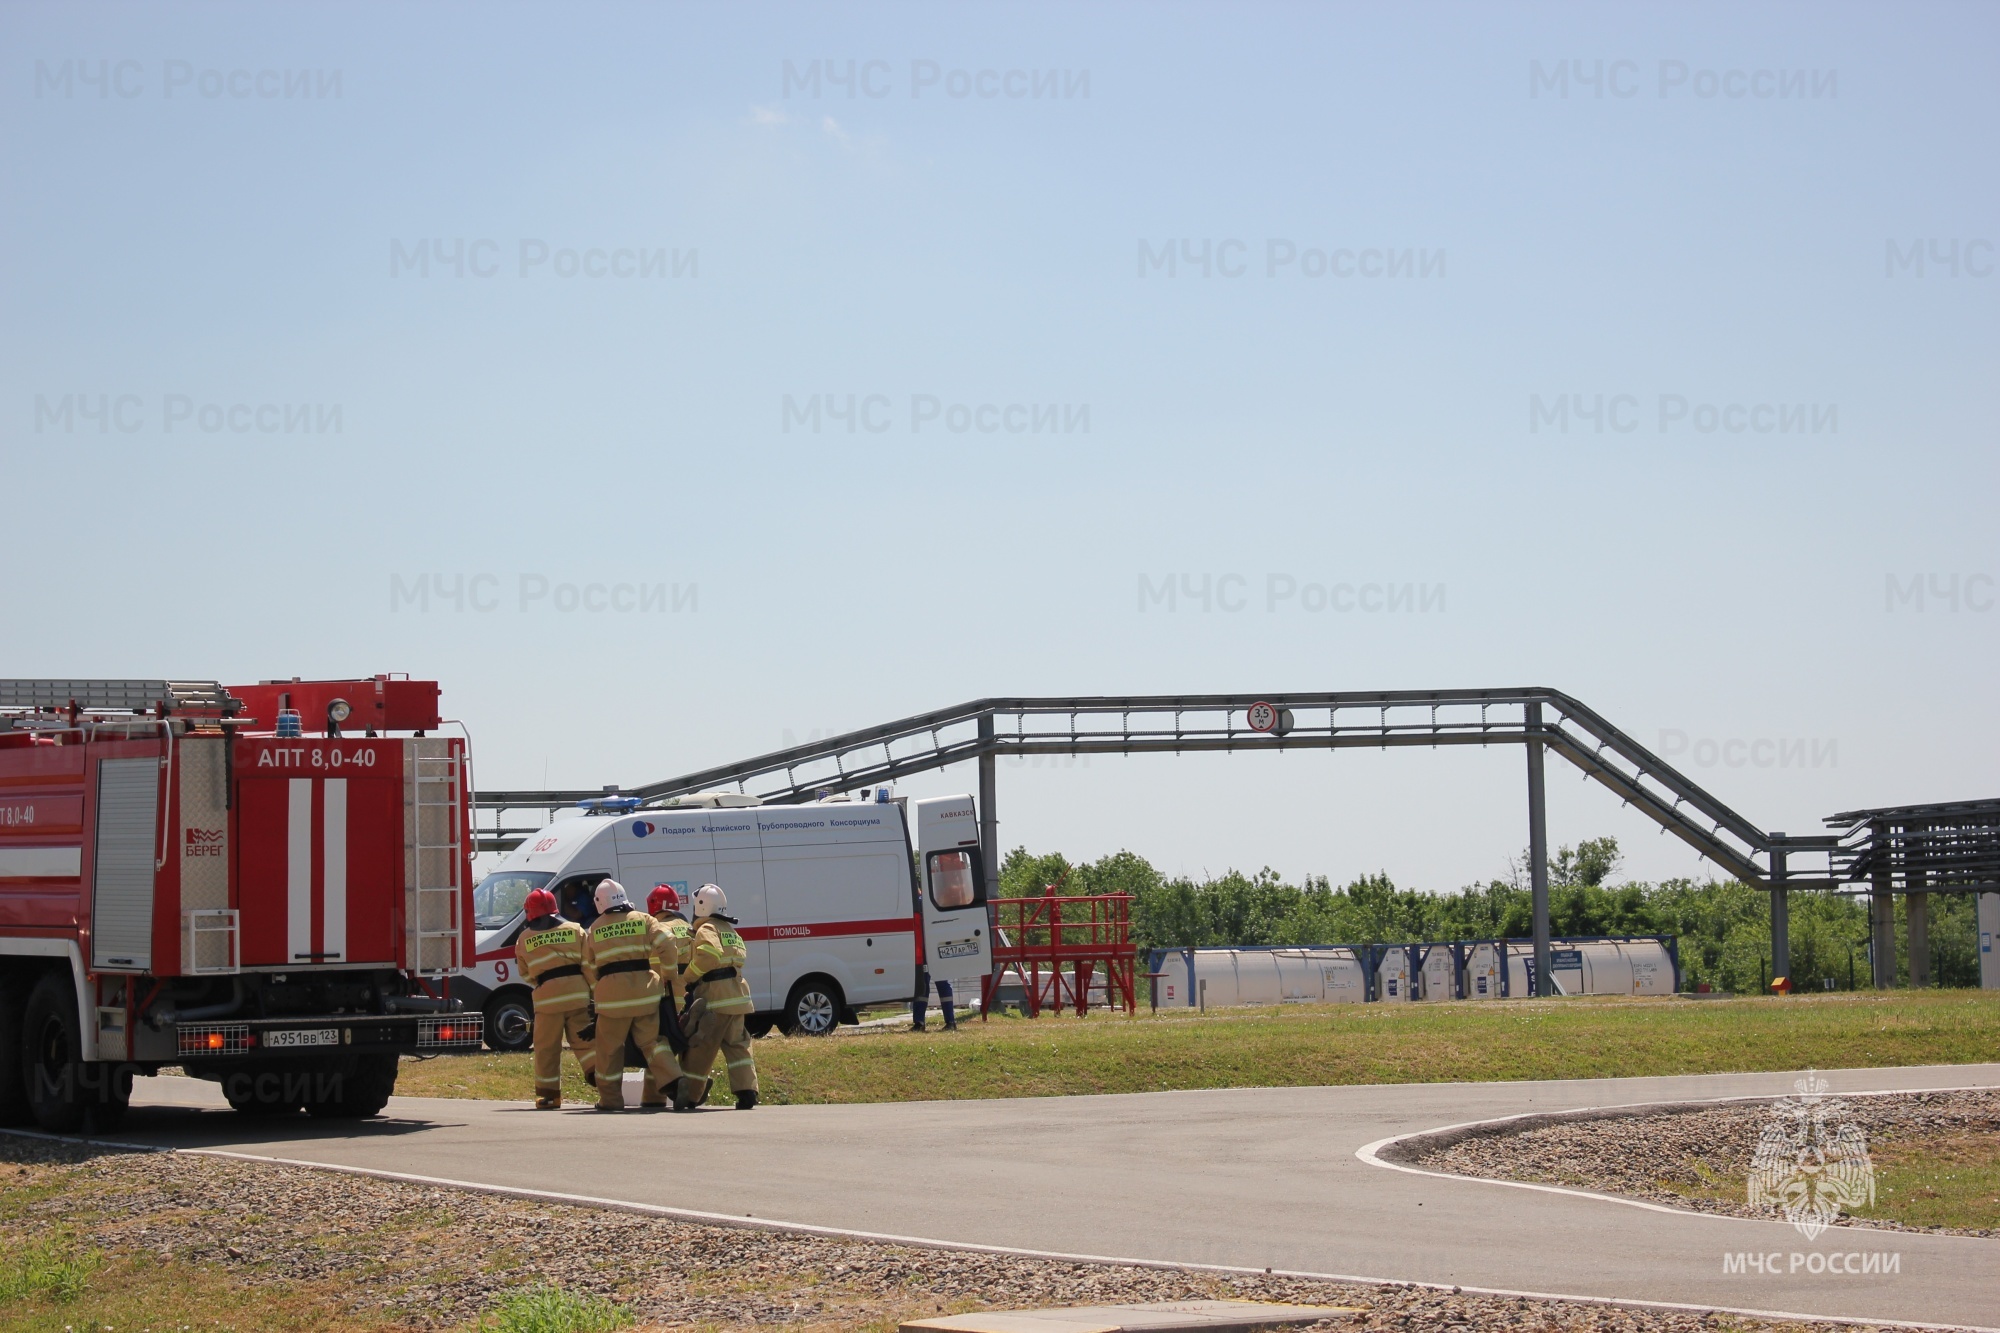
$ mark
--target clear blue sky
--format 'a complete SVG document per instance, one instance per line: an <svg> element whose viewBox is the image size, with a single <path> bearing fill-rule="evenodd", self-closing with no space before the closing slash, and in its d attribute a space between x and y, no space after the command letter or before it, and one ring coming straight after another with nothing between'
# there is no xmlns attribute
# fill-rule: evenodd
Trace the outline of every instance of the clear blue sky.
<svg viewBox="0 0 2000 1333"><path fill-rule="evenodd" d="M1758 823L1799 833L1851 805L1995 795L1995 534L2000 14L1987 5L11 5L0 13L0 397L8 675L262 677L403 671L441 679L491 786L630 784L985 694L1554 685L1658 745ZM1526 838L1519 753L1124 760L1001 771L1002 840L1086 856L1130 846L1171 870L1387 871L1428 889L1499 875ZM1555 767L1553 837L1616 833L1645 877L1698 871L1693 855ZM1730 767L1724 744L1806 739L1821 764ZM1236 574L1243 609L1147 597L1169 575L1192 592ZM1370 585L1421 591L1429 609L1365 609ZM953 772L903 790L967 789Z"/></svg>

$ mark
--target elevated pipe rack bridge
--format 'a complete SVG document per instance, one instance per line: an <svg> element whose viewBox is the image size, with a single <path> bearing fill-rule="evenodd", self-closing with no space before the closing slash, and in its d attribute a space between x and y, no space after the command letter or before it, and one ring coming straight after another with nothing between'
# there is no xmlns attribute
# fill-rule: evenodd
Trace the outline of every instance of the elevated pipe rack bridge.
<svg viewBox="0 0 2000 1333"><path fill-rule="evenodd" d="M801 803L824 793L853 791L965 762L978 763L981 843L990 864L997 868L996 764L1001 757L1281 752L1289 750L1522 745L1527 757L1530 852L1538 976L1547 979L1547 842L1543 753L1552 751L1732 876L1773 892L1773 976L1789 975L1786 897L1792 891L1850 888L1854 877L1853 834L1789 835L1760 828L1581 702L1546 686L1507 689L990 698L972 701L627 789L478 792L477 806L493 818L479 833L481 850L506 850L543 826L510 826L511 812L564 809L612 793L638 798L646 807L721 788L754 795L767 804ZM1281 721L1269 731L1251 728L1247 714L1257 704L1273 705Z"/></svg>

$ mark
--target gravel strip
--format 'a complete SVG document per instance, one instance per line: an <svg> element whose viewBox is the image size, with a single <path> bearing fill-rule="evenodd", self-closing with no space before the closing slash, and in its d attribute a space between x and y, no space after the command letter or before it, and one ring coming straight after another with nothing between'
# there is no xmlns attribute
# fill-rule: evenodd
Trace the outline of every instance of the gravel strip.
<svg viewBox="0 0 2000 1333"><path fill-rule="evenodd" d="M219 1267L246 1285L311 1285L348 1316L385 1327L430 1329L469 1326L510 1288L544 1280L625 1303L643 1326L742 1329L782 1325L833 1330L970 1309L1062 1306L1205 1298L1230 1298L1363 1307L1315 1327L1331 1330L1548 1330L1614 1333L1693 1333L1697 1330L1852 1329L1851 1324L1776 1324L1733 1316L1483 1296L1399 1285L1375 1286L1063 1262L679 1222L584 1206L546 1204L301 1168L172 1153L121 1153L0 1135L0 1214L13 1247L61 1236L125 1256Z"/></svg>
<svg viewBox="0 0 2000 1333"><path fill-rule="evenodd" d="M1745 1177L1775 1099L1719 1104L1699 1104L1566 1116L1534 1117L1495 1126L1407 1140L1383 1155L1398 1162L1456 1174L1560 1185L1633 1197L1705 1212L1755 1218L1780 1216L1773 1208L1752 1208L1740 1192L1721 1198L1700 1197L1719 1181ZM2000 1089L1844 1098L1845 1119L1859 1125L1871 1146L1944 1135L2000 1133ZM1843 1226L1994 1237L2000 1230L1914 1227L1891 1221L1843 1217Z"/></svg>

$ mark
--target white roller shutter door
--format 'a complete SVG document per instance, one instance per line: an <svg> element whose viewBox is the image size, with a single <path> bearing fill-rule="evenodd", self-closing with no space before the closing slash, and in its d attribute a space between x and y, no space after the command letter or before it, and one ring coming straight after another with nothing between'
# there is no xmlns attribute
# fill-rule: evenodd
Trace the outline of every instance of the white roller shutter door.
<svg viewBox="0 0 2000 1333"><path fill-rule="evenodd" d="M141 970L150 969L160 766L156 758L106 760L99 763L93 873L92 926L92 965L98 969Z"/></svg>

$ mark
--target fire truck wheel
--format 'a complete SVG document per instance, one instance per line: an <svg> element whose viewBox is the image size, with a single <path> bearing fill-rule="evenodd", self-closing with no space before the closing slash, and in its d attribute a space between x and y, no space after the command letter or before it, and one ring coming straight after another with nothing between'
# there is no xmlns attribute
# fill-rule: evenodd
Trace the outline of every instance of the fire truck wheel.
<svg viewBox="0 0 2000 1333"><path fill-rule="evenodd" d="M74 992L67 976L46 974L31 991L24 1012L21 1036L21 1069L28 1106L35 1122L48 1132L102 1132L115 1128L123 1117L131 1091L131 1072L128 1066L83 1061Z"/></svg>
<svg viewBox="0 0 2000 1333"><path fill-rule="evenodd" d="M504 1052L524 1052L532 1049L533 1035L533 1010L532 993L523 991L510 990L497 993L486 1003L484 1030L486 1045L492 1050Z"/></svg>
<svg viewBox="0 0 2000 1333"><path fill-rule="evenodd" d="M22 1013L26 998L25 987L8 978L0 981L0 1126L21 1126L33 1119L26 1095L26 1081L23 1076L24 1054L21 1041Z"/></svg>
<svg viewBox="0 0 2000 1333"><path fill-rule="evenodd" d="M824 1036L832 1034L839 1023L844 1007L844 999L837 984L823 977L808 977L795 985L780 1017L780 1024L786 1035Z"/></svg>
<svg viewBox="0 0 2000 1333"><path fill-rule="evenodd" d="M233 1069L220 1077L221 1088L232 1109L244 1115L265 1117L292 1114L300 1109L303 1099L302 1088L309 1086L309 1081L300 1077L299 1066L294 1064L274 1065L251 1065Z"/></svg>
<svg viewBox="0 0 2000 1333"><path fill-rule="evenodd" d="M393 1092L399 1069L398 1057L393 1054L357 1055L341 1062L337 1069L330 1071L338 1075L304 1105L308 1114L316 1118L359 1119L375 1116L383 1110Z"/></svg>

